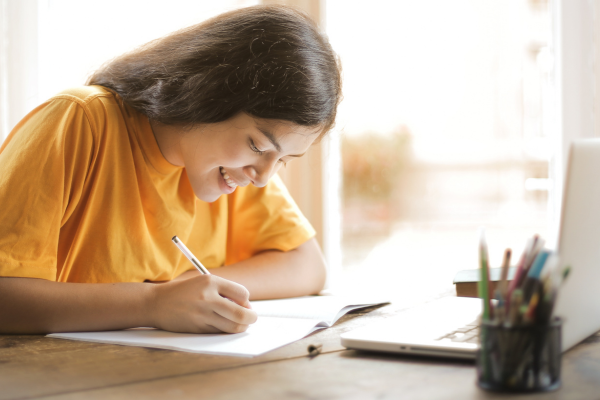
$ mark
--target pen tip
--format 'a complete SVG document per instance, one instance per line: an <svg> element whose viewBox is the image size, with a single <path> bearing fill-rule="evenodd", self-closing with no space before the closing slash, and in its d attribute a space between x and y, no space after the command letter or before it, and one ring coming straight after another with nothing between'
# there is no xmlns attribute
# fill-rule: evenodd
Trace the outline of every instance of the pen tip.
<svg viewBox="0 0 600 400"><path fill-rule="evenodd" d="M173 235L172 241L176 243L178 242L178 239L176 235L174 237Z"/></svg>

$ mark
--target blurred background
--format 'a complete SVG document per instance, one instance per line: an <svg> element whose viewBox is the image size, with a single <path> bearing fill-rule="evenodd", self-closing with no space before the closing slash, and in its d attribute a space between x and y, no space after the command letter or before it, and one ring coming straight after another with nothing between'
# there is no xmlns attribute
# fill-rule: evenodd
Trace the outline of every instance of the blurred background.
<svg viewBox="0 0 600 400"><path fill-rule="evenodd" d="M338 129L341 134L342 184L342 254L344 283L356 287L371 276L389 292L409 298L423 298L453 291L453 275L460 270L477 268L478 226L486 227L492 266L500 266L503 249L510 246L518 257L527 238L536 233L547 238L548 214L548 162L551 156L549 133L544 127L544 106L548 101L550 13L548 3L541 0L484 1L477 0L369 2L369 7L349 7L346 0L328 0L326 12L327 33L343 64L345 98L340 108Z"/></svg>
<svg viewBox="0 0 600 400"><path fill-rule="evenodd" d="M553 211L548 202L553 180L549 178L549 162L555 155L556 134L552 128L554 70L551 3L547 0L388 0L361 1L339 0L265 0L261 2L292 4L309 12L329 38L343 65L344 93L337 125L309 171L317 176L294 187L293 171L285 171L293 195L315 225L336 279L329 286L353 292L369 289L384 291L400 299L417 301L454 292L452 280L457 271L477 268L477 232L480 225L486 228L492 266L499 266L504 249L510 247L518 257L528 237L537 233L546 238ZM4 25L0 51L10 56L0 61L0 131L4 137L25 113L63 89L84 83L89 74L107 60L148 41L232 9L262 3L258 0L81 1L75 0L0 0L0 20ZM296 176L313 176L299 169Z"/></svg>

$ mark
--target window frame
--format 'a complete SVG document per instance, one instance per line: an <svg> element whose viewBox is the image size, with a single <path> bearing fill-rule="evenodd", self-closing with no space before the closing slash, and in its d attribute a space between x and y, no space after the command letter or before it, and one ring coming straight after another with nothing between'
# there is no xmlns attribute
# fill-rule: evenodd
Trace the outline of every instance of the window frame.
<svg viewBox="0 0 600 400"><path fill-rule="evenodd" d="M550 4L552 19L551 50L554 56L551 87L553 103L546 112L548 116L547 123L553 142L554 153L550 161L549 174L552 184L549 199L549 211L550 243L557 243L562 203L564 179L566 171L570 144L575 140L600 136L600 53L594 49L600 45L600 4L596 1L552 0Z"/></svg>

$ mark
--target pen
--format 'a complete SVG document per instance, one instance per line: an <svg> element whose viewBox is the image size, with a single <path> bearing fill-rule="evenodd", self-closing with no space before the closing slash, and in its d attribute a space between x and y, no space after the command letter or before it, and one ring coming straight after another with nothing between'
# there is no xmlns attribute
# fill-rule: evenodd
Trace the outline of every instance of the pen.
<svg viewBox="0 0 600 400"><path fill-rule="evenodd" d="M322 344L315 344L317 345L310 344L307 349L308 353L311 358L316 356L321 353L322 348Z"/></svg>
<svg viewBox="0 0 600 400"><path fill-rule="evenodd" d="M541 293L540 302L538 308L539 309L537 318L541 324L546 324L549 322L554 302L554 298L556 293L552 285L550 277L546 276L543 282L543 287Z"/></svg>
<svg viewBox="0 0 600 400"><path fill-rule="evenodd" d="M489 321L492 316L492 314L489 285L489 275L488 258L487 245L485 239L485 232L483 228L481 228L480 233L479 255L480 257L480 278L478 287L479 295L483 302L483 312L482 316L483 320Z"/></svg>
<svg viewBox="0 0 600 400"><path fill-rule="evenodd" d="M543 247L545 242L544 240L538 237L535 243L531 253L529 254L528 259L524 267L523 274L519 283L520 287L521 286L529 273L533 265L539 254L543 251ZM543 269L543 264L542 267Z"/></svg>
<svg viewBox="0 0 600 400"><path fill-rule="evenodd" d="M530 323L534 322L536 309L538 305L539 300L539 296L537 292L532 295L532 296L528 306L526 307L526 311L523 316L523 321L526 323Z"/></svg>
<svg viewBox="0 0 600 400"><path fill-rule="evenodd" d="M512 298L512 294L515 289L519 287L519 282L523 273L523 269L527 259L528 254L532 249L534 245L535 236L534 239L529 239L526 244L525 248L517 265L516 271L512 280L509 285L507 294L506 298ZM512 305L510 303L509 307Z"/></svg>
<svg viewBox="0 0 600 400"><path fill-rule="evenodd" d="M482 227L479 232L480 238L479 246L480 278L478 286L479 296L482 300L483 304L482 321L490 321L493 316L491 306L489 276L488 255L487 246L485 238L485 229ZM482 356L483 374L486 380L490 378L491 368L490 359L487 353L483 351ZM480 337L479 339L481 343L487 343L488 333L489 333L485 328L480 331Z"/></svg>
<svg viewBox="0 0 600 400"><path fill-rule="evenodd" d="M509 248L505 250L502 267L501 272L501 278L499 284L498 290L501 296L500 298L503 300L507 300L508 290L508 286L507 279L511 256L511 249Z"/></svg>
<svg viewBox="0 0 600 400"><path fill-rule="evenodd" d="M521 287L523 291L523 294L525 302L529 302L533 293L537 291L537 290L541 284L540 278L541 272L545 265L549 256L550 256L550 252L546 250L541 250L538 254L524 279Z"/></svg>
<svg viewBox="0 0 600 400"><path fill-rule="evenodd" d="M205 274L211 274L194 255L190 251L180 239L175 235L172 239L173 242L196 268L200 273Z"/></svg>
<svg viewBox="0 0 600 400"><path fill-rule="evenodd" d="M543 316L548 322L551 318L559 287L562 285L568 276L571 270L571 266L566 266L561 273L559 269L555 266L554 270L550 271L549 282L548 286L550 287L545 297L547 302L546 309Z"/></svg>
<svg viewBox="0 0 600 400"><path fill-rule="evenodd" d="M510 305L509 320L509 326L514 326L518 324L519 320L519 310L521 306L522 302L522 293L521 289L517 288L512 292L511 297Z"/></svg>
<svg viewBox="0 0 600 400"><path fill-rule="evenodd" d="M532 246L526 257L525 262L523 266L523 273L520 277L520 279L517 283L518 287L522 284L522 280L524 279L528 272L531 266L539 251L543 245L543 241L538 235L534 235L533 239Z"/></svg>

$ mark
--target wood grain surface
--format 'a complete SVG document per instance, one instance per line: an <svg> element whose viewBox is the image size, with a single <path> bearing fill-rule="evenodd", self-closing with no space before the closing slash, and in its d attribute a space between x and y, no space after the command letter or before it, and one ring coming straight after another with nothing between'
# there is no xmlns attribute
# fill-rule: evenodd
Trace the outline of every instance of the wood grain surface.
<svg viewBox="0 0 600 400"><path fill-rule="evenodd" d="M322 353L343 350L338 336L343 332L364 325L373 320L394 315L399 310L391 306L379 306L356 311L343 316L334 327L318 332L303 339L258 357L250 358L188 353L176 351L58 339L35 335L0 335L0 400L28 398L124 384L135 382L145 382L160 378L170 377L285 359L308 356L307 347L312 344L323 344Z"/></svg>
<svg viewBox="0 0 600 400"><path fill-rule="evenodd" d="M37 336L0 336L0 399L133 399L359 399L496 399L508 397L479 390L475 384L475 370L473 362L411 357L345 350L340 344L339 337L341 333L379 319L396 315L402 309L386 306L347 315L333 327L259 357L245 358L205 355L172 351L54 339ZM563 386L556 392L509 397L519 399L600 399L600 335L594 335L563 356ZM307 348L310 344L323 344L323 353L315 357L308 357Z"/></svg>

